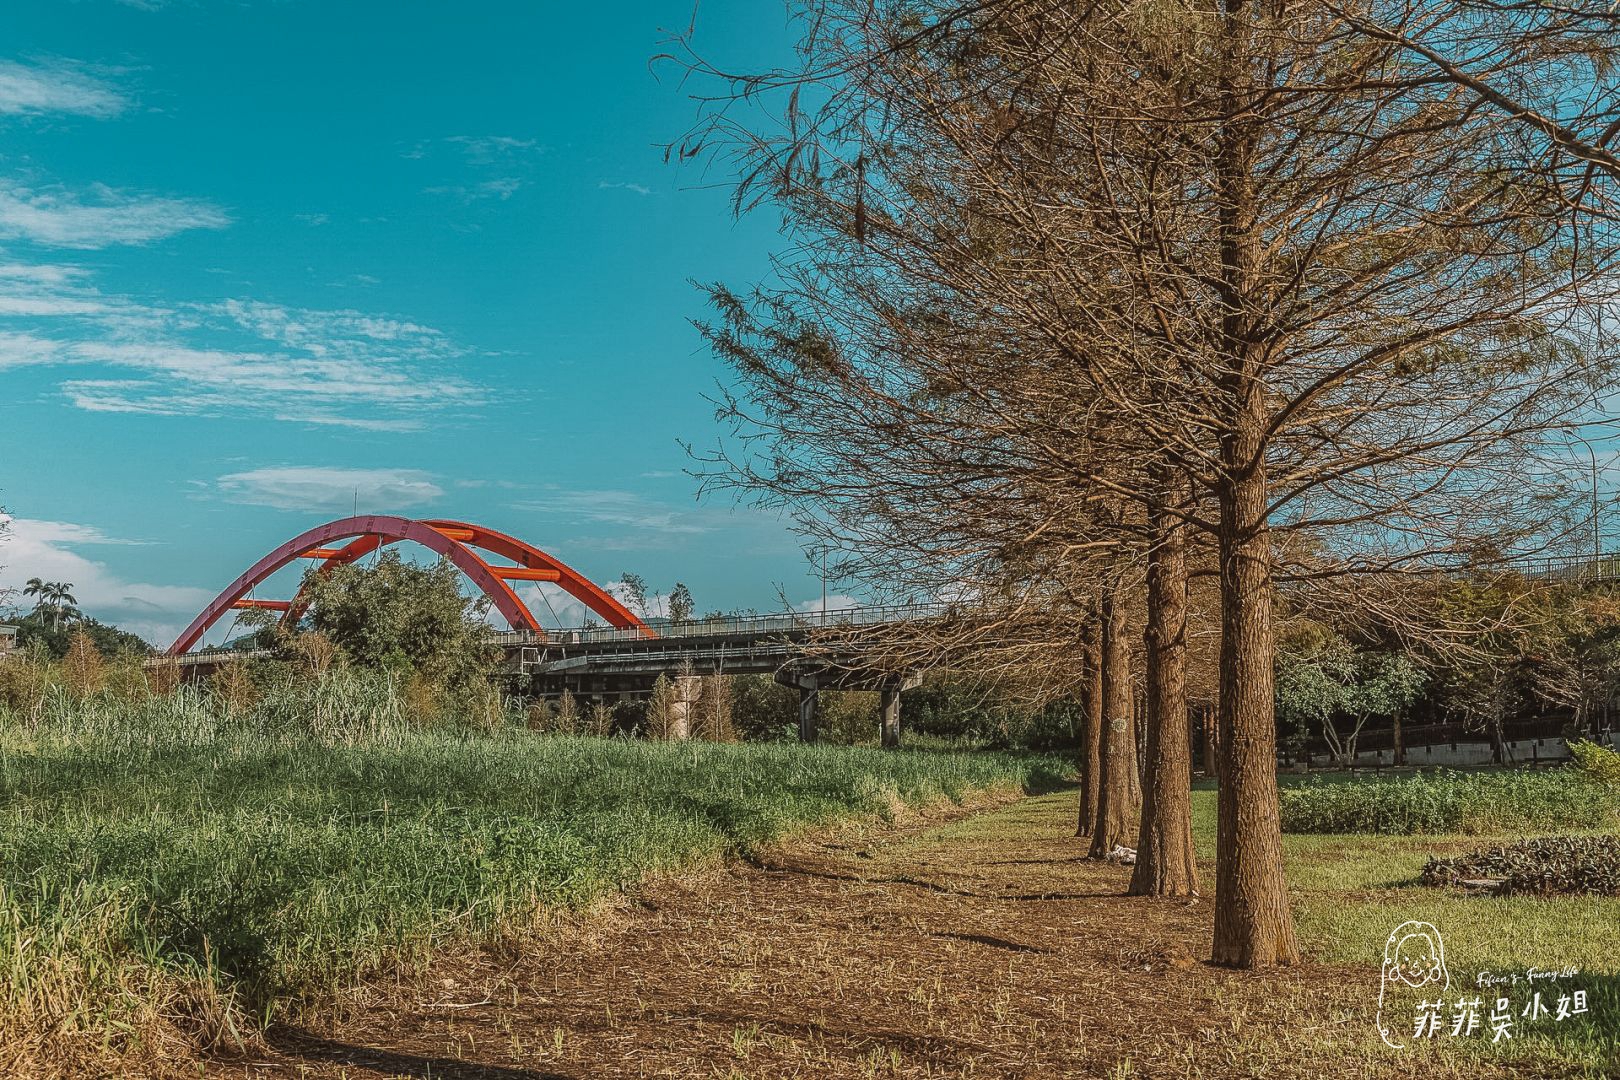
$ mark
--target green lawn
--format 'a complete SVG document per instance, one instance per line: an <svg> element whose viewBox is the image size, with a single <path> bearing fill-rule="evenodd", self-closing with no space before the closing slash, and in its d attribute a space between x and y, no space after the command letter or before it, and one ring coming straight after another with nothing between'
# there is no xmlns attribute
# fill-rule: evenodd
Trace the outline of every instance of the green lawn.
<svg viewBox="0 0 1620 1080"><path fill-rule="evenodd" d="M1399 923L1412 919L1432 923L1443 935L1454 1000L1463 988L1473 995L1477 973L1578 968L1583 975L1573 984L1591 988L1594 1013L1586 1023L1567 1022L1519 1032L1508 1046L1458 1040L1457 1045L1491 1060L1533 1063L1556 1074L1573 1072L1613 1077L1620 1062L1620 898L1590 897L1539 898L1480 895L1422 886L1417 878L1429 854L1451 854L1526 836L1593 831L1569 828L1555 819L1537 827L1469 835L1283 834L1284 857L1302 947L1312 961L1369 966L1369 986L1375 987L1387 937ZM1200 857L1214 860L1216 795L1211 782L1199 781L1193 799L1195 837ZM1513 1001L1521 1006L1526 995L1521 987Z"/></svg>

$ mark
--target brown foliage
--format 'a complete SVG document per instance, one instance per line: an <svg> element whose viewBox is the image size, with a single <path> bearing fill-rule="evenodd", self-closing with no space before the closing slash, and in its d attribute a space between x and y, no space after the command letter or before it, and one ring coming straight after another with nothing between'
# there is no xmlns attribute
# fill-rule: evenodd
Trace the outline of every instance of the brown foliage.
<svg viewBox="0 0 1620 1080"><path fill-rule="evenodd" d="M209 679L209 688L225 714L233 717L248 713L262 698L262 691L254 680L245 661L231 661L221 665Z"/></svg>
<svg viewBox="0 0 1620 1080"><path fill-rule="evenodd" d="M106 686L107 672L106 663L88 633L81 628L72 633L68 650L62 664L62 675L63 683L68 692L76 697L86 697L100 692Z"/></svg>
<svg viewBox="0 0 1620 1080"><path fill-rule="evenodd" d="M695 706L697 720L694 731L695 737L714 742L738 742L732 721L733 677L722 675L706 675L701 678L699 696Z"/></svg>
<svg viewBox="0 0 1620 1080"><path fill-rule="evenodd" d="M1289 963L1297 956L1278 860L1272 678L1278 581L1492 559L1558 540L1570 507L1556 480L1566 432L1613 383L1614 350L1599 328L1619 286L1611 270L1620 240L1604 219L1620 189L1604 155L1620 113L1611 56L1620 22L1547 7L1504 20L1496 7L1467 0L1372 9L1236 3L1210 9L1002 2L895 16L856 0L811 0L801 68L742 82L752 92L793 88L777 130L717 106L701 137L738 155L740 204L774 198L792 220L796 242L773 287L744 295L716 287L710 341L739 377L723 408L748 452L715 458L713 481L797 510L823 565L896 594L970 598L973 615L907 628L912 656L963 658L989 672L1039 671L1052 695L1079 682L1077 630L1097 588L1139 568L1174 519L1188 526L1189 563L1218 573L1220 802L1215 959L1244 967ZM806 110L797 91L815 84L818 107ZM1158 699L1166 725L1186 713Z"/></svg>

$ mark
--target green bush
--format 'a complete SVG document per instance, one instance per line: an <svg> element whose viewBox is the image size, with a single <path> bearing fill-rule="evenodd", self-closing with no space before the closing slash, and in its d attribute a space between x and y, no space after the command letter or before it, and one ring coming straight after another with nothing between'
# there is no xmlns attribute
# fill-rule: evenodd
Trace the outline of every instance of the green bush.
<svg viewBox="0 0 1620 1080"><path fill-rule="evenodd" d="M1591 782L1580 768L1569 767L1552 770L1463 774L1448 772L1397 778L1358 779L1339 783L1313 781L1282 792L1282 828L1288 833L1477 833L1500 829L1536 828L1551 825L1580 828L1603 828L1613 825L1620 816L1620 802L1612 788Z"/></svg>
<svg viewBox="0 0 1620 1080"><path fill-rule="evenodd" d="M1620 836L1604 835L1575 837L1563 836L1540 837L1489 848L1451 859L1430 858L1422 871L1422 883L1433 886L1450 885L1469 880L1500 880L1496 890L1503 894L1524 893L1539 895L1582 894L1620 896Z"/></svg>
<svg viewBox="0 0 1620 1080"><path fill-rule="evenodd" d="M1620 787L1620 752L1589 741L1575 740L1568 743L1575 766L1591 780L1613 787Z"/></svg>

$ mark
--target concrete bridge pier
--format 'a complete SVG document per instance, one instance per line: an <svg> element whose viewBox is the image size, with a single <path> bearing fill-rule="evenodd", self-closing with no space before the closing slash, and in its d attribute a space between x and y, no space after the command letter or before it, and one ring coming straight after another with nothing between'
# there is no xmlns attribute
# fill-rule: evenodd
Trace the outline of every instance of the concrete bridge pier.
<svg viewBox="0 0 1620 1080"><path fill-rule="evenodd" d="M799 735L801 742L812 743L816 741L819 718L819 691L814 678L810 678L807 685L802 681L799 686Z"/></svg>
<svg viewBox="0 0 1620 1080"><path fill-rule="evenodd" d="M702 687L700 677L692 675L680 675L672 679L672 692L668 705L668 725L667 738L671 740L688 740L692 735L691 725L692 707L701 694Z"/></svg>
<svg viewBox="0 0 1620 1080"><path fill-rule="evenodd" d="M901 717L901 679L892 679L884 682L880 688L880 723L881 745L885 748L898 748L900 743Z"/></svg>

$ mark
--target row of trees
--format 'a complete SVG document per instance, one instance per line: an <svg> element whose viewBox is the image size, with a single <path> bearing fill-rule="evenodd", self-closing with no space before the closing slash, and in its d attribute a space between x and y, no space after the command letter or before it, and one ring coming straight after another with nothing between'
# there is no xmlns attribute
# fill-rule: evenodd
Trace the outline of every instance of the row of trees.
<svg viewBox="0 0 1620 1080"><path fill-rule="evenodd" d="M1084 821L1098 854L1121 842L1140 796L1134 892L1177 896L1197 889L1190 842L1186 708L1189 650L1211 649L1220 779L1213 960L1247 968L1295 962L1298 955L1281 867L1274 756L1279 587L1330 598L1338 584L1404 638L1456 642L1488 629L1402 602L1401 590L1356 581L1490 563L1558 541L1574 523L1561 475L1570 430L1597 417L1615 370L1601 327L1614 292L1617 77L1608 64L1620 17L1590 9L1461 0L1422 4L1144 0L1081 6L1010 0L961 4L806 0L798 67L734 74L687 50L682 60L715 88L703 121L677 153L731 155L740 207L775 206L792 241L769 284L744 292L716 285L707 337L736 375L720 410L739 437L710 461L710 486L734 486L795 514L820 563L881 590L962 600L979 611L926 644L1053 687L1087 686ZM1132 769L1131 640L1143 637L1145 776Z"/></svg>

